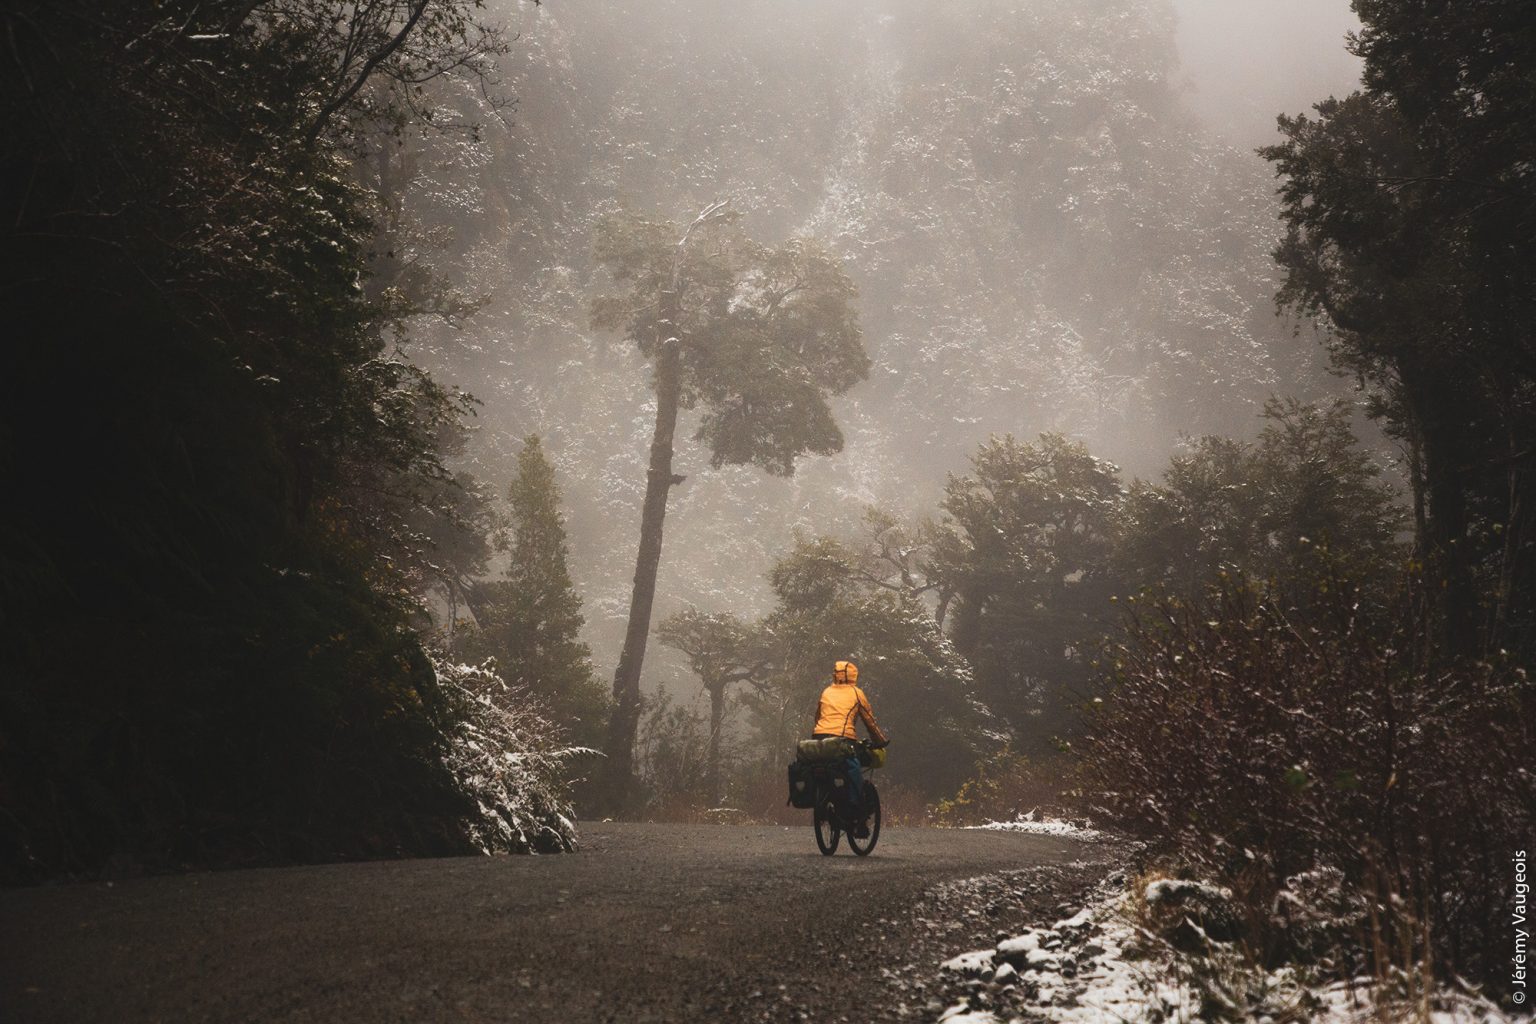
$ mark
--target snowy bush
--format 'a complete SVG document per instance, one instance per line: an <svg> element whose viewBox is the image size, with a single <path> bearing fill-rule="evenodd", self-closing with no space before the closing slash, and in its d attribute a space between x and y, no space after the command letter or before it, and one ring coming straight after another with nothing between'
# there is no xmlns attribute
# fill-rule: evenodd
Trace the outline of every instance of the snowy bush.
<svg viewBox="0 0 1536 1024"><path fill-rule="evenodd" d="M1383 949L1400 965L1427 954L1435 966L1496 984L1509 982L1505 963L1496 955L1510 855L1536 833L1536 785L1521 763L1536 741L1536 693L1521 669L1503 664L1425 665L1423 604L1408 587L1397 608L1365 609L1355 592L1337 580L1312 580L1306 617L1272 585L1263 589L1232 579L1194 603L1167 597L1140 601L1125 639L1110 651L1113 685L1096 720L1089 748L1089 770L1107 815L1163 846L1177 861L1235 890L1247 940L1259 960L1331 959L1339 971L1384 969Z"/></svg>
<svg viewBox="0 0 1536 1024"><path fill-rule="evenodd" d="M588 748L560 746L558 731L531 695L508 686L496 672L493 660L478 666L435 662L440 687L459 713L448 739L446 764L475 809L465 829L469 838L482 852L549 853L574 850L576 836L568 794L569 775L578 760L599 755Z"/></svg>
<svg viewBox="0 0 1536 1024"><path fill-rule="evenodd" d="M1062 1024L1217 1024L1512 1024L1529 1018L1503 1014L1490 1000L1454 982L1434 984L1428 976L1353 977L1332 981L1316 968L1288 966L1273 969L1254 963L1239 944L1204 933L1197 944L1186 941L1193 926L1173 907L1203 907L1203 915L1227 903L1231 894L1218 886L1151 875L1130 880L1117 872L1085 907L1047 927L1037 925L1012 936L1001 933L995 947L961 953L940 965L940 991L961 997L937 1018L944 1024L991 1024L1026 1021Z"/></svg>

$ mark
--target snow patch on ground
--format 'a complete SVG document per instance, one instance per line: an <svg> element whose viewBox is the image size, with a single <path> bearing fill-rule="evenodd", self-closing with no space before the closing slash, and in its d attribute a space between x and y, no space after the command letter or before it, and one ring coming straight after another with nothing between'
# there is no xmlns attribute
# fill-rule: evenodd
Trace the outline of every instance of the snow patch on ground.
<svg viewBox="0 0 1536 1024"><path fill-rule="evenodd" d="M958 1004L946 1010L939 1019L942 1024L1001 1024L998 1018L990 1011L970 1009L966 1004Z"/></svg>
<svg viewBox="0 0 1536 1024"><path fill-rule="evenodd" d="M1384 1018L1368 996L1371 978L1333 984L1313 994L1321 1001L1321 1007L1312 1019L1323 1024L1376 1024ZM1529 1024L1532 1015L1507 1015L1486 999L1443 988L1434 998L1435 1008L1430 1009L1427 1019L1430 1024ZM1424 1018L1414 1015L1404 1018L1416 1021Z"/></svg>
<svg viewBox="0 0 1536 1024"><path fill-rule="evenodd" d="M1065 821L1037 815L1033 810L1010 821L992 821L980 826L969 826L977 829L1029 833L1034 834L1063 836L1086 842L1096 842L1105 838L1101 832Z"/></svg>
<svg viewBox="0 0 1536 1024"><path fill-rule="evenodd" d="M980 950L961 954L943 963L940 967L941 971L950 972L965 976L979 976L994 969L994 950Z"/></svg>
<svg viewBox="0 0 1536 1024"><path fill-rule="evenodd" d="M1167 902L1177 902L1191 898L1217 903L1231 900L1232 894L1230 890L1197 881L1164 878L1151 882L1146 887L1144 897L1148 904L1157 904Z"/></svg>
<svg viewBox="0 0 1536 1024"><path fill-rule="evenodd" d="M1024 1021L1047 1021L1062 1024L1103 1024L1107 1022L1193 1024L1213 998L1223 1003L1221 1019L1256 1021L1280 1019L1306 1020L1315 1024L1373 1024L1389 1017L1372 1002L1370 979L1311 987L1291 967L1268 973L1244 966L1234 951L1208 960L1183 956L1145 932L1132 920L1123 888L1107 890L1081 910L1047 928L1031 928L1018 935L1000 940L994 948L966 952L945 962L939 970L969 992L966 1000L949 1007L938 1019L943 1024L1007 1024ZM1510 1017L1484 998L1445 988L1435 994L1428 1020L1433 1024L1530 1024L1531 1016ZM1149 886L1146 896L1151 903L1193 895L1210 898L1230 898L1223 890L1201 884L1165 879ZM1214 971L1224 984L1198 986L1194 971Z"/></svg>

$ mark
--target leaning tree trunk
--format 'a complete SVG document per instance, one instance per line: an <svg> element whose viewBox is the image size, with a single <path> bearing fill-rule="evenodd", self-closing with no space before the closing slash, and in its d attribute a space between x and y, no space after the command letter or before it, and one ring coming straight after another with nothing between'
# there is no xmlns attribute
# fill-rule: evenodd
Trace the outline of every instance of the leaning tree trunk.
<svg viewBox="0 0 1536 1024"><path fill-rule="evenodd" d="M723 725L726 689L726 682L722 680L707 686L711 701L710 733L708 742L706 775L710 802L719 803L721 796L721 742Z"/></svg>
<svg viewBox="0 0 1536 1024"><path fill-rule="evenodd" d="M627 630L613 685L613 704L606 747L606 797L613 810L623 810L634 797L634 751L640 715L640 677L652 613L662 543L664 518L669 489L677 482L672 474L673 441L678 412L680 385L680 345L675 337L667 337L658 348L655 371L657 408ZM662 330L670 329L670 310L663 312ZM675 306L675 297L663 296L665 302Z"/></svg>
<svg viewBox="0 0 1536 1024"><path fill-rule="evenodd" d="M606 748L606 798L612 810L619 811L629 807L635 794L634 753L640 714L640 678L651 618L662 543L663 526L669 489L683 480L672 473L673 443L681 389L681 343L678 336L684 251L694 230L723 214L729 201L719 201L705 208L676 243L670 283L658 296L657 342L654 384L657 396L657 412L650 455L638 553L625 640L613 682L613 704Z"/></svg>

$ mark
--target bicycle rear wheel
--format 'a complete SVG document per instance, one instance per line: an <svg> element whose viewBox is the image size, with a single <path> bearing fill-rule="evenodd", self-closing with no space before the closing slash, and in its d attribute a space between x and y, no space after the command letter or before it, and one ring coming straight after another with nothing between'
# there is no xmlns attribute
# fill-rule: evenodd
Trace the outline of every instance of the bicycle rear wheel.
<svg viewBox="0 0 1536 1024"><path fill-rule="evenodd" d="M841 830L837 822L836 809L829 797L822 796L816 803L813 814L814 831L818 847L823 855L831 856L836 852L841 836Z"/></svg>
<svg viewBox="0 0 1536 1024"><path fill-rule="evenodd" d="M848 845L857 856L867 856L873 851L879 839L882 817L879 795L876 787L871 782L864 782L864 801L865 823L869 830L868 838L858 839L852 831L848 836Z"/></svg>

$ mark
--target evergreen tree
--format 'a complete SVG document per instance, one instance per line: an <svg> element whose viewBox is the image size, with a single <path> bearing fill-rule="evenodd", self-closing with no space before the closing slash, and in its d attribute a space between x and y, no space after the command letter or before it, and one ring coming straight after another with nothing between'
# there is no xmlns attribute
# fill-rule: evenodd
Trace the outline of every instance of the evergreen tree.
<svg viewBox="0 0 1536 1024"><path fill-rule="evenodd" d="M527 436L518 458L518 473L509 488L512 528L509 564L503 579L477 587L472 605L481 626L464 643L465 652L496 658L502 675L510 684L523 686L546 701L556 719L578 744L594 745L599 741L605 718L605 696L593 673L588 646L579 637L584 621L580 600L567 569L568 546L554 469L546 457L538 435Z"/></svg>

